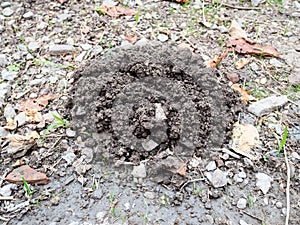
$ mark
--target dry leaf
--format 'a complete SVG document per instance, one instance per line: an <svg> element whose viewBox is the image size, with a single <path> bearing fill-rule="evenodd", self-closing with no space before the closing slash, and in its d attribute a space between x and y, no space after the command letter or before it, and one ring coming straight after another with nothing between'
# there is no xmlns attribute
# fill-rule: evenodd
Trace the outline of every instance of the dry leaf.
<svg viewBox="0 0 300 225"><path fill-rule="evenodd" d="M16 167L17 167L21 166L25 164L23 160L18 160L11 166L15 168Z"/></svg>
<svg viewBox="0 0 300 225"><path fill-rule="evenodd" d="M104 14L106 14L112 17L113 18L117 18L119 16L123 15L128 16L132 16L136 14L136 11L132 9L120 7L121 6L116 6L109 4L103 4L99 7L99 11Z"/></svg>
<svg viewBox="0 0 300 225"><path fill-rule="evenodd" d="M10 173L9 173L5 179L7 181L11 183L19 184L23 184L22 177L26 180L27 183L34 184L47 184L51 181L50 180L46 175L46 174L39 172L33 169L27 165L24 165L15 169Z"/></svg>
<svg viewBox="0 0 300 225"><path fill-rule="evenodd" d="M14 121L14 119L7 119L7 123L6 124L3 128L7 130L15 130L17 127L17 125Z"/></svg>
<svg viewBox="0 0 300 225"><path fill-rule="evenodd" d="M243 38L247 40L247 34L240 26L236 20L232 20L231 25L229 29L229 33L231 37L231 39L238 39Z"/></svg>
<svg viewBox="0 0 300 225"><path fill-rule="evenodd" d="M42 121L43 119L42 115L35 109L26 109L25 112L26 117L26 121L30 122L31 123L38 123Z"/></svg>
<svg viewBox="0 0 300 225"><path fill-rule="evenodd" d="M231 87L235 90L237 90L241 95L241 101L244 102L256 100L253 96L251 96L249 91L247 91L242 88L237 84L233 84Z"/></svg>
<svg viewBox="0 0 300 225"><path fill-rule="evenodd" d="M133 34L135 35L127 34L125 36L125 41L126 39L129 43L134 44L137 40L137 35Z"/></svg>
<svg viewBox="0 0 300 225"><path fill-rule="evenodd" d="M212 68L216 68L218 65L222 60L224 58L227 56L227 52L223 53L219 54L221 55L216 56L212 59L206 62L205 63L207 67Z"/></svg>
<svg viewBox="0 0 300 225"><path fill-rule="evenodd" d="M50 100L54 100L57 96L51 93L48 94L39 96L37 99L26 99L20 102L18 110L20 111L24 111L27 109L31 110L35 110L39 111L45 108L48 104Z"/></svg>
<svg viewBox="0 0 300 225"><path fill-rule="evenodd" d="M32 131L30 135L25 136L16 134L12 134L5 137L9 141L9 145L2 150L4 150L8 153L13 155L13 158L18 158L24 156L30 148L34 146L36 142L35 140L39 138L40 137L38 133L36 131Z"/></svg>
<svg viewBox="0 0 300 225"><path fill-rule="evenodd" d="M242 38L234 40L228 40L226 44L227 47L229 52L235 52L243 54L253 54L263 56L268 56L279 57L279 53L274 47L270 46L261 46L257 44L252 44Z"/></svg>
<svg viewBox="0 0 300 225"><path fill-rule="evenodd" d="M249 124L240 124L236 123L233 129L232 140L232 149L236 152L245 156L251 159L255 159L256 158L254 153L251 149L255 146L260 144L259 138L259 134L257 130L253 125Z"/></svg>
<svg viewBox="0 0 300 225"><path fill-rule="evenodd" d="M246 65L251 61L251 58L242 58L238 60L235 65L236 69L240 69L244 67Z"/></svg>
<svg viewBox="0 0 300 225"><path fill-rule="evenodd" d="M178 169L177 173L181 176L186 176L186 174L187 166L185 162L184 165L183 163L179 169Z"/></svg>

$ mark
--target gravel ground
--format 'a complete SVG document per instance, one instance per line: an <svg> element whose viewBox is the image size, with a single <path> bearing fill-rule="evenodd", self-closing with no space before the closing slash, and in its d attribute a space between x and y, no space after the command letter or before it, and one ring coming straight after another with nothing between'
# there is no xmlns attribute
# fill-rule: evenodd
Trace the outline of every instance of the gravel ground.
<svg viewBox="0 0 300 225"><path fill-rule="evenodd" d="M166 1L83 1L27 0L21 1L1 2L0 23L0 64L1 68L0 101L0 224L239 224L283 224L289 215L289 224L300 224L300 166L300 72L300 22L300 3L296 1L227 1L179 3ZM140 79L147 75L156 80L158 73L160 78L159 90L154 90L156 99L145 102L128 114L133 122L128 128L117 129L117 136L111 136L115 120L105 117L107 110L118 109L120 113L114 116L125 116L128 109L114 100L122 88L125 95L136 89L134 76ZM225 51L232 20L236 20L252 40L261 45L274 46L281 53L279 58L229 53L214 70L205 69L203 63ZM202 123L191 127L191 134L197 137L194 143L196 150L184 157L175 155L180 133L179 128L191 114L181 118L180 108L165 96L161 95L167 86L180 97L187 95L192 97L186 101L194 104ZM25 164L51 179L42 178L38 186L28 180L28 188L22 183L14 184L6 176L18 167ZM203 85L196 85L190 79L193 65L198 70L204 85L206 81L219 93L225 93L224 99L215 97L210 101ZM99 13L102 3L121 6L137 11L132 15L121 15L115 18ZM206 145L214 140L210 132L216 126L211 118L221 118L224 138L220 138L218 147ZM119 136L126 135L135 127L134 136L146 138L147 142L131 147ZM245 103L239 100L239 93L232 90L232 83L238 84L256 99ZM86 102L92 107L81 121L76 118L80 113L77 107ZM248 146L253 143L252 149L245 149L235 142L244 130ZM168 134L154 136L148 134L155 125ZM242 68L237 70L235 63L243 57L250 62ZM148 60L137 54L128 54L132 52L151 52ZM219 112L218 100L223 101L228 108ZM142 93L147 93L149 80L144 80ZM160 121L166 121L166 128L159 127ZM176 50L165 56L164 52L172 48ZM166 84L162 78L173 78ZM180 104L184 105L185 98L180 98ZM119 66L118 60L128 65ZM195 134L197 130L207 132ZM97 130L89 131L94 125ZM154 56L160 52L160 58Z"/></svg>

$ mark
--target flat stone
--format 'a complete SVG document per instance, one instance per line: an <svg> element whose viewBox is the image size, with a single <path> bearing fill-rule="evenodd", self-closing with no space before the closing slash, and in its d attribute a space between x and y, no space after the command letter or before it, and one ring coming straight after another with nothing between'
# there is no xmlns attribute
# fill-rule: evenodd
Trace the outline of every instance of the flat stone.
<svg viewBox="0 0 300 225"><path fill-rule="evenodd" d="M275 58L271 58L270 60L270 64L276 67L284 67L285 65L281 62Z"/></svg>
<svg viewBox="0 0 300 225"><path fill-rule="evenodd" d="M30 11L28 13L27 11L24 15L23 13L23 18L28 19L28 18L32 18L34 15L34 13Z"/></svg>
<svg viewBox="0 0 300 225"><path fill-rule="evenodd" d="M103 0L103 4L108 4L116 6L118 3L118 1L110 0Z"/></svg>
<svg viewBox="0 0 300 225"><path fill-rule="evenodd" d="M147 142L143 142L142 144L143 148L147 151L151 151L157 147L158 145L159 147L159 144L152 140L148 140Z"/></svg>
<svg viewBox="0 0 300 225"><path fill-rule="evenodd" d="M215 161L210 161L206 167L207 172L208 171L212 171L216 169L217 167Z"/></svg>
<svg viewBox="0 0 300 225"><path fill-rule="evenodd" d="M248 223L241 219L240 218L239 223L241 225L248 225Z"/></svg>
<svg viewBox="0 0 300 225"><path fill-rule="evenodd" d="M162 121L167 119L167 118L161 105L161 103L155 103L155 120L158 121Z"/></svg>
<svg viewBox="0 0 300 225"><path fill-rule="evenodd" d="M0 195L6 197L11 196L12 192L12 189L16 188L18 186L15 184L7 184L0 188Z"/></svg>
<svg viewBox="0 0 300 225"><path fill-rule="evenodd" d="M4 108L4 114L3 114L7 121L8 120L13 119L16 115L15 109L9 104Z"/></svg>
<svg viewBox="0 0 300 225"><path fill-rule="evenodd" d="M38 42L34 41L30 42L28 45L28 49L34 52L40 48L40 44Z"/></svg>
<svg viewBox="0 0 300 225"><path fill-rule="evenodd" d="M9 132L2 127L0 127L0 138L3 138L10 134L10 132Z"/></svg>
<svg viewBox="0 0 300 225"><path fill-rule="evenodd" d="M10 16L15 12L9 7L5 8L2 10L2 12L3 16L8 17Z"/></svg>
<svg viewBox="0 0 300 225"><path fill-rule="evenodd" d="M165 42L169 39L168 36L169 35L161 34L162 33L158 34L157 39L161 42Z"/></svg>
<svg viewBox="0 0 300 225"><path fill-rule="evenodd" d="M144 193L144 197L148 199L155 199L156 196L154 192L147 191Z"/></svg>
<svg viewBox="0 0 300 225"><path fill-rule="evenodd" d="M80 47L85 51L90 50L92 47L92 45L88 44L80 44Z"/></svg>
<svg viewBox="0 0 300 225"><path fill-rule="evenodd" d="M242 177L241 179L236 173L233 178L233 180L237 183L242 183L243 181Z"/></svg>
<svg viewBox="0 0 300 225"><path fill-rule="evenodd" d="M226 185L228 181L227 178L227 174L225 173L221 170L217 168L213 173L211 172L207 172L206 174L207 178L211 181L212 185L216 188L222 187Z"/></svg>
<svg viewBox="0 0 300 225"><path fill-rule="evenodd" d="M35 80L31 80L29 83L29 85L33 86L36 85L41 85L44 81L44 79L33 79Z"/></svg>
<svg viewBox="0 0 300 225"><path fill-rule="evenodd" d="M18 72L11 72L5 69L3 69L1 73L2 79L10 81L14 80L17 76L18 74Z"/></svg>
<svg viewBox="0 0 300 225"><path fill-rule="evenodd" d="M141 164L137 166L134 166L131 174L136 178L145 178L146 176L146 168L144 164Z"/></svg>
<svg viewBox="0 0 300 225"><path fill-rule="evenodd" d="M73 153L75 152L69 151L64 155L61 157L66 161L68 165L71 165L74 161L76 159L76 155Z"/></svg>
<svg viewBox="0 0 300 225"><path fill-rule="evenodd" d="M101 199L103 196L103 192L102 188L99 188L95 190L92 195L92 198L99 199Z"/></svg>
<svg viewBox="0 0 300 225"><path fill-rule="evenodd" d="M237 203L237 207L240 209L245 209L247 206L247 200L244 198L240 198Z"/></svg>
<svg viewBox="0 0 300 225"><path fill-rule="evenodd" d="M72 18L72 15L68 14L59 14L58 17L59 20L62 21L68 20Z"/></svg>
<svg viewBox="0 0 300 225"><path fill-rule="evenodd" d="M15 122L16 124L17 122L18 127L20 127L26 124L26 116L25 112L22 112L16 115L14 120Z"/></svg>
<svg viewBox="0 0 300 225"><path fill-rule="evenodd" d="M176 41L180 39L180 36L177 35L173 33L171 33L170 36L171 40L175 42ZM177 3L176 5L178 5Z"/></svg>
<svg viewBox="0 0 300 225"><path fill-rule="evenodd" d="M252 6L256 7L263 1L261 0L251 0L251 2Z"/></svg>
<svg viewBox="0 0 300 225"><path fill-rule="evenodd" d="M297 69L293 71L288 77L288 79L289 83L296 86L300 84L300 69Z"/></svg>
<svg viewBox="0 0 300 225"><path fill-rule="evenodd" d="M10 93L11 89L11 86L7 83L0 83L0 98L5 98L6 95Z"/></svg>
<svg viewBox="0 0 300 225"><path fill-rule="evenodd" d="M71 53L75 52L75 48L71 45L63 45L57 44L55 45L50 45L49 48L49 53L52 55L57 55Z"/></svg>
<svg viewBox="0 0 300 225"><path fill-rule="evenodd" d="M281 202L276 202L276 204L275 204L278 209L281 209L283 207L283 203Z"/></svg>
<svg viewBox="0 0 300 225"><path fill-rule="evenodd" d="M291 153L290 157L294 159L300 160L300 155L296 152L292 152L294 153Z"/></svg>
<svg viewBox="0 0 300 225"><path fill-rule="evenodd" d="M263 115L267 114L271 112L277 108L282 106L288 102L288 100L287 96L278 96L280 97L275 96L271 96L258 101L252 104L248 107L248 111L259 117Z"/></svg>
<svg viewBox="0 0 300 225"><path fill-rule="evenodd" d="M8 63L7 58L5 54L0 54L0 66L5 67L7 64Z"/></svg>
<svg viewBox="0 0 300 225"><path fill-rule="evenodd" d="M66 133L67 137L75 137L76 135L76 131L74 131L69 128L66 130Z"/></svg>
<svg viewBox="0 0 300 225"><path fill-rule="evenodd" d="M256 187L257 187L264 193L262 194L266 194L269 190L271 186L271 183L273 180L271 177L263 173L257 173L256 176Z"/></svg>
<svg viewBox="0 0 300 225"><path fill-rule="evenodd" d="M11 6L13 4L10 2L6 1L1 3L1 7L4 8Z"/></svg>
<svg viewBox="0 0 300 225"><path fill-rule="evenodd" d="M238 176L241 178L246 178L247 176L245 172L242 171L238 173Z"/></svg>

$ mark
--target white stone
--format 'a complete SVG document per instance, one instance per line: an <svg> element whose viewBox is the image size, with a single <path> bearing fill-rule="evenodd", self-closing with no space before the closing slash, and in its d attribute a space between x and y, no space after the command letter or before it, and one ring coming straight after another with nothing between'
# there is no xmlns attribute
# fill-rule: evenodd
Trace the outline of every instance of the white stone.
<svg viewBox="0 0 300 225"><path fill-rule="evenodd" d="M131 174L136 178L145 178L146 176L146 168L144 164L141 164L137 166L134 166Z"/></svg>
<svg viewBox="0 0 300 225"><path fill-rule="evenodd" d="M257 173L256 176L256 186L264 193L262 194L266 194L269 190L271 186L271 183L273 180L271 177L263 173Z"/></svg>

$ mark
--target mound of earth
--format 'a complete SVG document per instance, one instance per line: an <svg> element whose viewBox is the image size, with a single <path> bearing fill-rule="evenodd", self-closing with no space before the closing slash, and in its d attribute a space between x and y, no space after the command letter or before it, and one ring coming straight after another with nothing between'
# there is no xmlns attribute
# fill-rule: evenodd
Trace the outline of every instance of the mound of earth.
<svg viewBox="0 0 300 225"><path fill-rule="evenodd" d="M202 157L209 157L214 148L219 148L229 140L232 124L236 121L240 106L236 93L227 85L220 83L217 78L217 72L206 68L201 57L190 52L190 50L167 45L163 46L153 43L145 45L137 45L133 47L115 49L106 55L91 62L76 73L75 80L68 106L72 116L72 125L86 142L86 146L93 150L93 163L101 162L104 158L114 162L131 163L135 165L146 161L152 165L152 174L156 174L160 171L176 171L179 167L181 162L188 162L193 156ZM163 163L171 160L171 163Z"/></svg>

